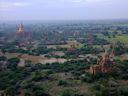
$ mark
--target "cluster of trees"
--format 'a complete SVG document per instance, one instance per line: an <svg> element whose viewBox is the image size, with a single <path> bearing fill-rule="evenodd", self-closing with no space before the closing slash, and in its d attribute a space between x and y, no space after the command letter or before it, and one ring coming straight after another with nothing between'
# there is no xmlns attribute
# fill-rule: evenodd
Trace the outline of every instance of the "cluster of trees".
<svg viewBox="0 0 128 96"><path fill-rule="evenodd" d="M8 59L4 56L0 56L0 61L2 61L0 67L1 67L3 62L6 62L3 66L5 66L10 69L16 69L17 66L20 61L20 59L18 58L12 58ZM4 67L4 68L5 68L6 67Z"/></svg>
<svg viewBox="0 0 128 96"><path fill-rule="evenodd" d="M0 90L5 90L7 94L12 95L10 96L15 96L16 94L20 94L20 90L23 89L26 95L27 94L31 94L31 92L34 92L35 96L50 96L49 93L46 93L42 85L38 86L38 82L37 84L36 82L48 81L53 79L49 76L54 73L66 72L70 72L75 75L74 76L78 77L81 74L83 74L84 70L89 67L89 62L85 61L72 61L62 64L57 63L51 64L41 65L43 64L30 65L26 65L26 67L22 68L23 67L18 67L17 64L19 61L19 59L18 58L14 58L8 59L4 57L0 57L0 60L5 60L9 62L7 69L3 70L0 71ZM58 82L58 86L67 86L70 84L67 82L62 80ZM69 94L64 92L62 95L62 96L66 96L63 94ZM69 93L70 95L68 96L75 96L77 95L72 95ZM78 94L77 96L79 96ZM35 91L32 91L33 90Z"/></svg>
<svg viewBox="0 0 128 96"><path fill-rule="evenodd" d="M106 45L110 43L106 40L102 38L98 38L96 35L92 35L90 38L88 35L84 38L82 39L77 38L79 39L76 39L77 41L83 44L87 44L98 45Z"/></svg>
<svg viewBox="0 0 128 96"><path fill-rule="evenodd" d="M94 76L90 75L88 71L85 71L89 69L90 65L91 64L95 64L96 62L96 60L91 58L91 60L89 61L85 59L86 60L74 60L66 62L61 64L57 63L49 64L44 64L46 65L40 64L30 65L30 64L23 68L17 67L17 62L18 64L19 60L18 58L14 58L8 59L5 57L0 57L0 60L5 60L9 62L9 64L6 70L1 70L0 73L0 90L5 90L9 95L13 96L20 93L20 90L23 89L26 95L29 95L33 93L36 96L50 96L50 95L45 89L41 82L46 81L52 82L52 81L56 80L51 77L52 74L66 72L73 74L74 80L79 80L82 82L91 83L109 80L109 78L113 78L121 80L128 80L127 70L128 68L128 61L122 61L124 62L118 61L119 64L117 64L112 74L100 74L100 73ZM94 94L98 94L95 96L108 96L108 90L106 86L102 85L96 84L93 91L97 93ZM57 86L67 87L73 85L70 83L66 80L59 80L57 84ZM76 92L72 93L71 91L65 91L63 92L62 92L61 96L85 96L83 95L77 94ZM123 87L120 86L118 90L119 94L121 94L121 96L127 96L127 86Z"/></svg>
<svg viewBox="0 0 128 96"><path fill-rule="evenodd" d="M116 56L117 55L121 55L127 53L128 51L127 47L125 46L126 45L120 42L117 42L117 43L114 49L115 51Z"/></svg>
<svg viewBox="0 0 128 96"><path fill-rule="evenodd" d="M26 47L26 49L24 49L21 47L15 47L17 46L10 44L11 45L6 44L8 45L5 44L5 45L1 47L1 50L4 54L5 52L14 53L20 53L24 54L35 55L46 54L54 50L55 49L45 47L41 47L35 48L36 49Z"/></svg>
<svg viewBox="0 0 128 96"><path fill-rule="evenodd" d="M89 45L85 45L81 48L77 49L74 51L66 51L65 55L68 57L78 57L79 55L92 54L98 54L102 52L104 52L104 50L99 48L94 47Z"/></svg>
<svg viewBox="0 0 128 96"><path fill-rule="evenodd" d="M98 96L127 96L128 92L128 86L126 85L119 85L115 80L111 81L111 82L110 84L110 80L105 80L105 78L103 82L103 80L99 80L99 81L94 83L92 89L93 90L95 95Z"/></svg>

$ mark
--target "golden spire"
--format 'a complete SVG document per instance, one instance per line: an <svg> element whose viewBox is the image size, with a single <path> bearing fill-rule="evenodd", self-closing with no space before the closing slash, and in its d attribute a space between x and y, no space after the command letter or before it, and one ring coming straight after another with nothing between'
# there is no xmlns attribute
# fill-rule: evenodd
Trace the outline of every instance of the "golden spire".
<svg viewBox="0 0 128 96"><path fill-rule="evenodd" d="M24 33L25 31L25 29L22 23L19 28L18 33Z"/></svg>

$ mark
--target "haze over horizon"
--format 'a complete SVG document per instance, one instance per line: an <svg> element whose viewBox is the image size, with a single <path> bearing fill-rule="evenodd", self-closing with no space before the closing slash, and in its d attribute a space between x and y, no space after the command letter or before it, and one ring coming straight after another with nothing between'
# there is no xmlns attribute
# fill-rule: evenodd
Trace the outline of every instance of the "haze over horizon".
<svg viewBox="0 0 128 96"><path fill-rule="evenodd" d="M0 0L0 20L83 20L102 19L128 19L128 11L127 13L128 5L128 0Z"/></svg>

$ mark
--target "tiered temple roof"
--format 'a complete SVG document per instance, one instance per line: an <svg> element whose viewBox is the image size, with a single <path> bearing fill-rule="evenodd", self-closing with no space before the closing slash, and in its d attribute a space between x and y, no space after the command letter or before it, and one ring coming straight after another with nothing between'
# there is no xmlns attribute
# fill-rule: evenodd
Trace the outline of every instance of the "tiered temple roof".
<svg viewBox="0 0 128 96"><path fill-rule="evenodd" d="M112 71L112 67L114 63L113 60L114 53L114 49L111 50L113 51L109 54L110 53L106 52L105 53L102 57L97 60L97 64L93 65L90 66L90 73L94 75L97 73L110 73Z"/></svg>
<svg viewBox="0 0 128 96"><path fill-rule="evenodd" d="M17 33L25 33L25 29L23 25L24 24L21 24Z"/></svg>

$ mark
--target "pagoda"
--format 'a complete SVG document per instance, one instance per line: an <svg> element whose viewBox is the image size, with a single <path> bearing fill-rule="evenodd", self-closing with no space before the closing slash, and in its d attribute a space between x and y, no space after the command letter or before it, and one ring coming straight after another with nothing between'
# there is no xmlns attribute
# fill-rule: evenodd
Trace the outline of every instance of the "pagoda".
<svg viewBox="0 0 128 96"><path fill-rule="evenodd" d="M114 59L113 61L114 53L114 47L111 52L112 53L105 52L103 56L97 60L97 64L93 65L90 66L90 73L94 75L97 73L111 73L112 69L112 67L114 64Z"/></svg>
<svg viewBox="0 0 128 96"><path fill-rule="evenodd" d="M30 33L25 31L25 28L22 23L19 28L17 33L16 34L20 37L24 36L22 37L28 37Z"/></svg>
<svg viewBox="0 0 128 96"><path fill-rule="evenodd" d="M26 32L25 28L22 23L19 27L18 32L16 34L17 41L21 44L25 44L29 42L30 38L30 33L28 32Z"/></svg>
<svg viewBox="0 0 128 96"><path fill-rule="evenodd" d="M23 25L24 24L21 24L17 33L18 34L20 34L25 33L25 29Z"/></svg>

